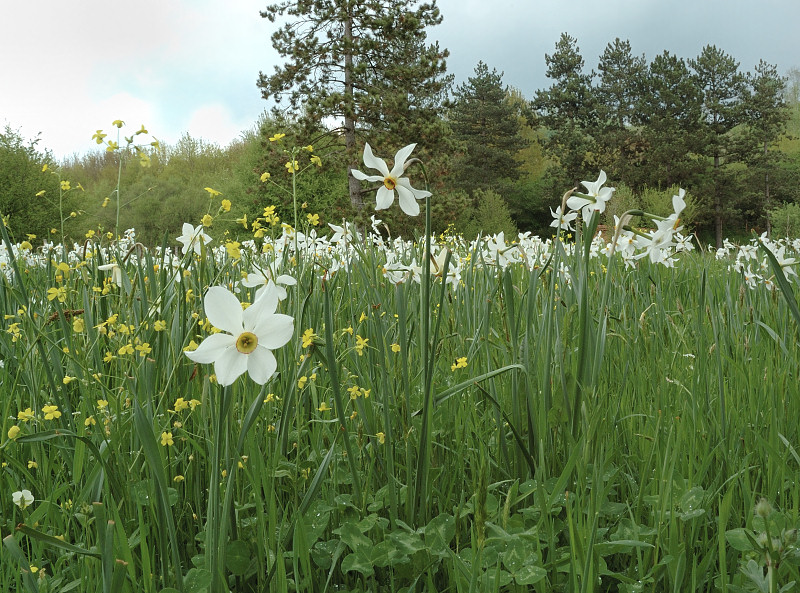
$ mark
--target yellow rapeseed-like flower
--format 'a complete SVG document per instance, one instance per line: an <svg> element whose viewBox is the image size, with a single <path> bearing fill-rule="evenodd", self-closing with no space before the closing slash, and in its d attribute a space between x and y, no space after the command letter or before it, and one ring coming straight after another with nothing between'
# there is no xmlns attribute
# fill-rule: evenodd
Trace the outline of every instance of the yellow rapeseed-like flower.
<svg viewBox="0 0 800 593"><path fill-rule="evenodd" d="M308 223L313 226L317 226L320 224L319 215L320 214L310 214L310 213L306 215Z"/></svg>
<svg viewBox="0 0 800 593"><path fill-rule="evenodd" d="M350 399L353 400L357 399L361 394L361 388L356 385L355 385L351 387L347 389L347 390L350 395Z"/></svg>
<svg viewBox="0 0 800 593"><path fill-rule="evenodd" d="M62 180L60 183L60 187L62 191L68 191L71 189L70 185L70 181L66 180Z"/></svg>
<svg viewBox="0 0 800 593"><path fill-rule="evenodd" d="M221 203L221 207L224 212L230 212L231 206L232 206L231 201L227 199L223 199Z"/></svg>
<svg viewBox="0 0 800 593"><path fill-rule="evenodd" d="M46 190L41 190L34 195L37 197L41 197L45 195L46 194Z"/></svg>
<svg viewBox="0 0 800 593"><path fill-rule="evenodd" d="M379 432L375 435L378 439L379 444L383 445L384 443L385 445L385 433L381 432Z"/></svg>
<svg viewBox="0 0 800 593"><path fill-rule="evenodd" d="M315 155L312 155L310 159L311 163L312 163L320 167L322 166L322 162L319 156Z"/></svg>
<svg viewBox="0 0 800 593"><path fill-rule="evenodd" d="M240 259L241 257L240 245L242 245L237 241L229 241L225 243L225 248L227 252L229 257L233 259Z"/></svg>
<svg viewBox="0 0 800 593"><path fill-rule="evenodd" d="M299 170L299 164L297 160L291 160L293 161L288 161L285 165L286 168L288 173L293 174L294 174L295 171Z"/></svg>
<svg viewBox="0 0 800 593"><path fill-rule="evenodd" d="M401 347L400 346L398 343L394 343L391 345L391 349L393 353L398 353L401 351Z"/></svg>
<svg viewBox="0 0 800 593"><path fill-rule="evenodd" d="M17 419L23 423L27 422L33 418L35 414L30 407L23 411L19 411L17 415Z"/></svg>
<svg viewBox="0 0 800 593"><path fill-rule="evenodd" d="M284 133L277 133L272 136L269 139L270 142L275 142L279 141L286 136L285 135Z"/></svg>
<svg viewBox="0 0 800 593"><path fill-rule="evenodd" d="M102 208L106 208L109 205L110 201L110 197L105 197L103 201L101 206Z"/></svg>
<svg viewBox="0 0 800 593"><path fill-rule="evenodd" d="M313 152L313 145L306 145L308 146L304 146L302 149L307 151L311 153Z"/></svg>
<svg viewBox="0 0 800 593"><path fill-rule="evenodd" d="M37 462L33 460L29 460L27 465L28 469L36 469L38 468L38 464Z"/></svg>
<svg viewBox="0 0 800 593"><path fill-rule="evenodd" d="M108 406L108 401L104 399L97 399L96 404L97 408L102 410Z"/></svg>
<svg viewBox="0 0 800 593"><path fill-rule="evenodd" d="M95 425L96 425L96 419L92 416L88 416L84 421L84 425L85 427L89 427Z"/></svg>
<svg viewBox="0 0 800 593"><path fill-rule="evenodd" d="M124 345L118 350L118 355L123 356L127 354L132 354L134 353L134 349L133 344L129 343Z"/></svg>
<svg viewBox="0 0 800 593"><path fill-rule="evenodd" d="M144 357L152 351L152 349L149 344L149 343L146 342L136 346L135 349L136 350L140 353L140 356Z"/></svg>
<svg viewBox="0 0 800 593"><path fill-rule="evenodd" d="M269 172L263 172L260 177L260 181L262 182L266 182L271 176Z"/></svg>
<svg viewBox="0 0 800 593"><path fill-rule="evenodd" d="M306 348L310 347L313 343L314 339L318 337L316 333L314 332L313 328L308 328L310 329L305 330L301 338L302 342L302 347Z"/></svg>
<svg viewBox="0 0 800 593"><path fill-rule="evenodd" d="M28 251L32 250L32 245L29 241L25 240L27 241L23 241L19 244L20 249Z"/></svg>
<svg viewBox="0 0 800 593"><path fill-rule="evenodd" d="M153 327L155 331L164 331L166 328L166 322L163 320L156 320Z"/></svg>
<svg viewBox="0 0 800 593"><path fill-rule="evenodd" d="M173 446L174 442L172 433L165 431L161 433L161 445L166 447L167 446Z"/></svg>
<svg viewBox="0 0 800 593"><path fill-rule="evenodd" d="M9 439L14 439L18 436L21 431L20 427L18 425L14 425L9 428L7 435Z"/></svg>
<svg viewBox="0 0 800 593"><path fill-rule="evenodd" d="M44 164L43 165L41 171L44 172L45 172L49 169L49 165L46 163Z"/></svg>
<svg viewBox="0 0 800 593"><path fill-rule="evenodd" d="M54 405L47 405L42 408L42 411L45 415L45 420L52 420L60 418L62 414L58 409L58 406Z"/></svg>
<svg viewBox="0 0 800 593"><path fill-rule="evenodd" d="M323 401L320 405L318 409L318 411L323 412L330 411L331 409L327 402Z"/></svg>
<svg viewBox="0 0 800 593"><path fill-rule="evenodd" d="M96 145L97 143L99 145L103 143L103 139L107 136L101 129L98 129L92 137L92 139L96 141Z"/></svg>
<svg viewBox="0 0 800 593"><path fill-rule="evenodd" d="M84 331L85 327L85 322L83 318L79 317L80 318L75 318L73 321L73 331L76 333L81 333Z"/></svg>
<svg viewBox="0 0 800 593"><path fill-rule="evenodd" d="M465 357L460 357L456 359L456 362L451 365L451 371L455 371L457 369L462 368L466 368L468 363L467 362L467 358Z"/></svg>
<svg viewBox="0 0 800 593"><path fill-rule="evenodd" d="M62 286L57 288L53 287L49 288L47 292L47 297L48 301L52 301L56 299L60 302L65 302L66 298L66 288Z"/></svg>
<svg viewBox="0 0 800 593"><path fill-rule="evenodd" d="M189 408L189 402L185 401L184 397L180 397L175 400L174 406L174 412L179 412Z"/></svg>
<svg viewBox="0 0 800 593"><path fill-rule="evenodd" d="M122 127L124 125L124 121L117 119L112 122L112 125L118 128L118 129Z"/></svg>
<svg viewBox="0 0 800 593"><path fill-rule="evenodd" d="M306 384L308 380L308 376L303 376L298 379L298 381L297 385L299 390L302 390Z"/></svg>
<svg viewBox="0 0 800 593"><path fill-rule="evenodd" d="M209 227L213 224L213 218L210 214L206 214L202 217L201 222L204 227Z"/></svg>
<svg viewBox="0 0 800 593"><path fill-rule="evenodd" d="M247 224L247 215L245 214L242 218L236 219L236 223L241 224L242 224L243 228L247 229L248 225Z"/></svg>
<svg viewBox="0 0 800 593"><path fill-rule="evenodd" d="M69 376L65 376L62 380L63 384L66 385L67 385L76 379L75 377Z"/></svg>
<svg viewBox="0 0 800 593"><path fill-rule="evenodd" d="M203 189L209 193L211 197L215 197L222 194L220 192L209 187L206 187Z"/></svg>
<svg viewBox="0 0 800 593"><path fill-rule="evenodd" d="M174 482L179 483L183 481L185 479L183 475L176 475L173 479Z"/></svg>
<svg viewBox="0 0 800 593"><path fill-rule="evenodd" d="M363 355L363 351L367 344L369 340L368 338L364 338L359 335L356 335L356 343L355 348L359 356Z"/></svg>

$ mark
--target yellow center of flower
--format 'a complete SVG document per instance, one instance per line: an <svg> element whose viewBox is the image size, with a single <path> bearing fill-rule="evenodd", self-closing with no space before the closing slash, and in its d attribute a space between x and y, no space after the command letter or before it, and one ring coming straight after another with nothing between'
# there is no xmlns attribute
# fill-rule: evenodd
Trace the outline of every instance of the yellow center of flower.
<svg viewBox="0 0 800 593"><path fill-rule="evenodd" d="M258 343L258 339L256 335L250 332L244 332L236 339L236 347L238 352L245 354L249 354L256 350Z"/></svg>
<svg viewBox="0 0 800 593"><path fill-rule="evenodd" d="M394 190L397 184L397 180L394 177L388 176L384 178L383 182L385 187L389 190Z"/></svg>

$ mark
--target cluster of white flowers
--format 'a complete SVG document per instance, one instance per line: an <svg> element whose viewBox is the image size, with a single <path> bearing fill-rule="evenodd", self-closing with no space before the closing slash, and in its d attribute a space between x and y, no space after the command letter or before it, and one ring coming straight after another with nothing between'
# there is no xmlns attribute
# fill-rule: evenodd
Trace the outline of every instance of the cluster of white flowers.
<svg viewBox="0 0 800 593"><path fill-rule="evenodd" d="M715 254L716 260L733 260L727 269L741 274L749 289L754 290L762 286L772 291L776 288L775 280L766 255L760 255L759 242L773 254L787 279L799 279L794 267L799 262L797 258L787 256L787 250L791 249L796 255L800 250L800 239L784 239L772 240L764 233L758 238L753 238L749 243L742 245L735 245L727 239L723 241L723 247L716 249L709 245L709 251Z"/></svg>

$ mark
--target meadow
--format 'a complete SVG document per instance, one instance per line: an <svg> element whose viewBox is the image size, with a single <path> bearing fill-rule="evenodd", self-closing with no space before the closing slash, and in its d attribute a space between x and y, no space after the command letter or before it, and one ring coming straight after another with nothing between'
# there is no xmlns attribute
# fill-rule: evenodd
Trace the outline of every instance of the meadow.
<svg viewBox="0 0 800 593"><path fill-rule="evenodd" d="M599 180L561 201L552 238L495 235L468 242L456 235L392 238L380 224L316 229L312 216L280 224L267 207L254 239L220 244L189 223L180 238L149 248L138 243L134 230L70 244L12 242L4 228L0 258L0 308L5 314L0 340L0 533L0 590L21 592L330 591L342 592L789 591L800 578L797 540L800 457L800 361L795 260L800 241L762 237L714 251L679 235L679 217L650 217L651 232L623 217L616 232L597 233L596 209L613 197ZM380 171L377 205L408 210L436 199L402 184L401 169Z"/></svg>

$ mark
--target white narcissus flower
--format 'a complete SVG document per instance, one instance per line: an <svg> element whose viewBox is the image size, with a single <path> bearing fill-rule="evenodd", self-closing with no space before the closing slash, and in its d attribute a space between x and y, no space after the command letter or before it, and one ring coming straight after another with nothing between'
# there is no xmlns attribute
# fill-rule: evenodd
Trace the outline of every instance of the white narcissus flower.
<svg viewBox="0 0 800 593"><path fill-rule="evenodd" d="M248 274L241 282L244 287L253 288L259 287L256 293L256 300L261 296L271 282L275 285L279 300L284 300L287 296L287 291L282 285L293 286L297 284L296 279L288 275L276 275L270 267L261 268L254 266L254 272Z"/></svg>
<svg viewBox="0 0 800 593"><path fill-rule="evenodd" d="M13 503L23 510L34 503L34 498L30 490L25 489L12 493L12 499Z"/></svg>
<svg viewBox="0 0 800 593"><path fill-rule="evenodd" d="M431 196L430 192L413 188L407 178L401 177L405 169L405 163L417 144L411 144L399 150L396 154L393 168L390 172L384 160L374 156L370 146L367 142L364 149L363 159L365 165L369 168L378 170L382 175L367 175L356 169L351 169L351 174L357 179L364 181L384 183L382 187L377 190L375 210L388 209L394 201L394 191L398 192L400 208L409 216L417 216L420 211L419 205L416 200Z"/></svg>
<svg viewBox="0 0 800 593"><path fill-rule="evenodd" d="M554 219L550 225L551 227L558 228L565 230L574 231L570 223L576 219L578 214L577 212L572 211L562 215L560 204L554 212L550 207L551 214Z"/></svg>
<svg viewBox="0 0 800 593"><path fill-rule="evenodd" d="M201 255L201 250L203 245L207 244L211 241L211 237L204 232L202 224L194 227L189 223L184 223L182 229L182 235L175 239L183 244L181 253L186 254L189 250L193 250L196 254Z"/></svg>
<svg viewBox="0 0 800 593"><path fill-rule="evenodd" d="M292 337L294 330L294 320L291 316L275 313L279 300L275 285L271 284L253 304L243 311L239 300L224 287L217 286L209 288L204 299L204 309L209 322L215 327L227 333L217 333L206 337L196 350L185 353L192 361L204 364L213 363L217 381L222 386L230 385L246 370L255 382L263 385L277 370L277 362L272 351L285 345Z"/></svg>
<svg viewBox="0 0 800 593"><path fill-rule="evenodd" d="M582 210L582 216L584 220L588 220L594 210L600 213L605 212L606 204L613 194L616 188L602 187L607 178L605 171L601 170L598 178L595 182L585 181L580 182L586 187L587 195L572 195L567 200L567 206L573 210Z"/></svg>
<svg viewBox="0 0 800 593"><path fill-rule="evenodd" d="M98 266L98 270L110 272L112 276L112 280L118 287L122 287L122 271L120 266L116 263L111 263Z"/></svg>

